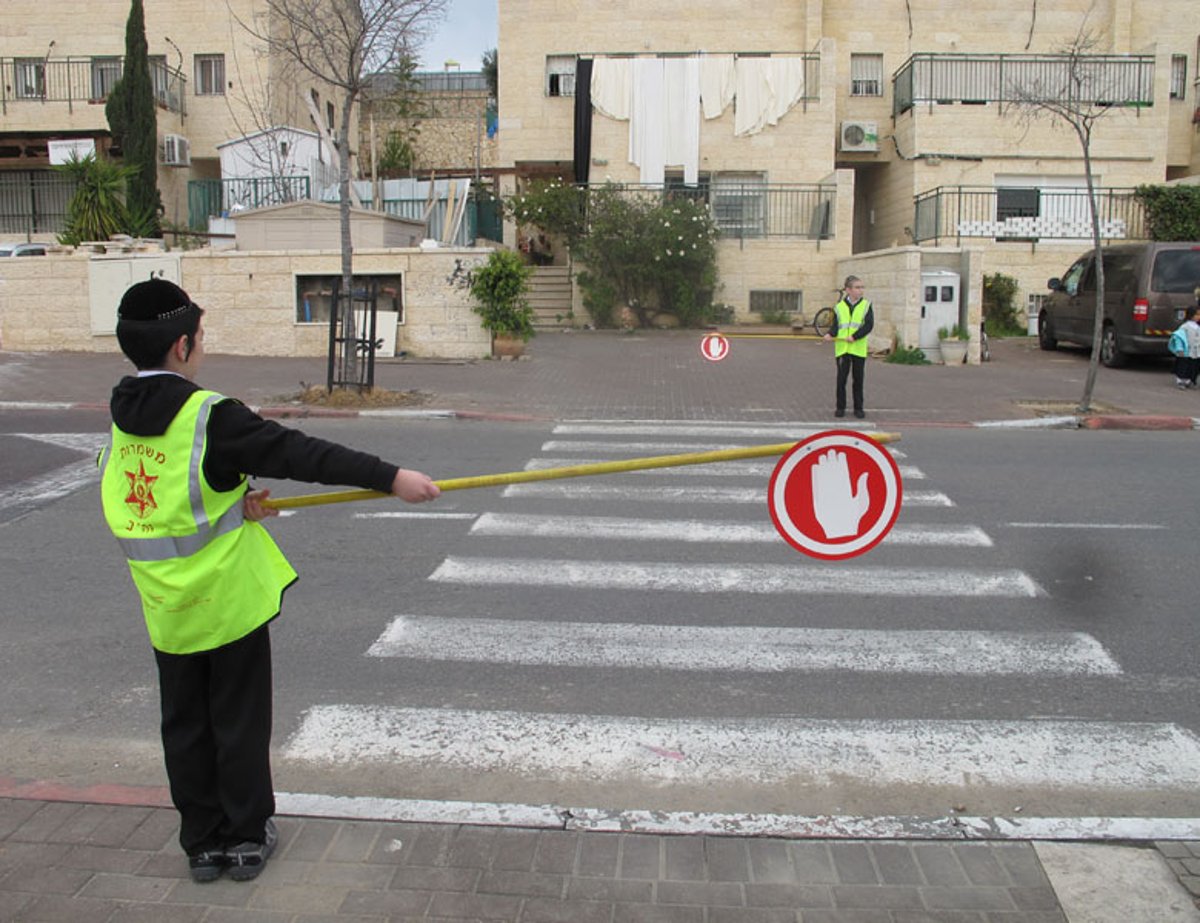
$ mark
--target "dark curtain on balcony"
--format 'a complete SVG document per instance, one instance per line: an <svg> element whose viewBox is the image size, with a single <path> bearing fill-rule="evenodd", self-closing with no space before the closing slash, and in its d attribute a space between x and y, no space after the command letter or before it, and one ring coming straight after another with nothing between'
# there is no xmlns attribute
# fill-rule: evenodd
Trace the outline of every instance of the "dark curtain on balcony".
<svg viewBox="0 0 1200 923"><path fill-rule="evenodd" d="M578 184L587 184L589 177L592 136L592 108L590 100L591 79L593 67L593 59L581 59L576 60L576 72L574 106L574 181Z"/></svg>

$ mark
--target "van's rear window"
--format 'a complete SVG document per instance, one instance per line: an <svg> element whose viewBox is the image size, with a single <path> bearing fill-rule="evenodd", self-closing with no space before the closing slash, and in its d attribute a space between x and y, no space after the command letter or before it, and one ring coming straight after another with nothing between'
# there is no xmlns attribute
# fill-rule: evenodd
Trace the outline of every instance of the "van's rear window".
<svg viewBox="0 0 1200 923"><path fill-rule="evenodd" d="M1168 250L1160 252L1155 259L1152 275L1151 291L1180 294L1191 294L1200 284L1200 249L1189 249L1185 250Z"/></svg>

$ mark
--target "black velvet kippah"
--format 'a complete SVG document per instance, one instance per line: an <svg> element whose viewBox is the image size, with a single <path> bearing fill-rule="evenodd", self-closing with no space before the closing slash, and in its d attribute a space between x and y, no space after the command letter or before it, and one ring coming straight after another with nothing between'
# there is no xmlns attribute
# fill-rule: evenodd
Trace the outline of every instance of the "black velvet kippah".
<svg viewBox="0 0 1200 923"><path fill-rule="evenodd" d="M118 321L153 321L168 320L181 317L196 308L187 293L177 285L161 278L155 278L132 285L123 295L118 310Z"/></svg>

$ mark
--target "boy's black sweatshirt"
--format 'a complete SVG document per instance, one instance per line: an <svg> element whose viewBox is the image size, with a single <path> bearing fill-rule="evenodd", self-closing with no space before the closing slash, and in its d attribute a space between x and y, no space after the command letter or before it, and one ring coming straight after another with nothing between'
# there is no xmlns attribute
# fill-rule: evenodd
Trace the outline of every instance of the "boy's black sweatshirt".
<svg viewBox="0 0 1200 923"><path fill-rule="evenodd" d="M331 485L348 485L390 493L397 468L373 455L342 446L266 420L235 399L227 399L213 406L208 423L208 443L203 472L214 490L233 490L245 475L294 480ZM142 377L126 376L113 389L110 407L113 421L122 431L135 436L157 436L163 434L198 385L180 376L168 373Z"/></svg>

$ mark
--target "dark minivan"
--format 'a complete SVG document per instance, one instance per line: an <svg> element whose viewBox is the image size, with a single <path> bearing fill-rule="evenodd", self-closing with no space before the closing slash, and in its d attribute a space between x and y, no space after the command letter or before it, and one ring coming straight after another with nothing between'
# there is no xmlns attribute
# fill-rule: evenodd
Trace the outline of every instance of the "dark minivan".
<svg viewBox="0 0 1200 923"><path fill-rule="evenodd" d="M1105 283L1105 299L1100 358L1107 367L1122 367L1132 355L1168 356L1167 342L1171 332L1182 322L1184 309L1195 302L1195 291L1200 284L1200 242L1156 242L1137 244L1123 244L1102 248ZM1050 294L1043 300L1038 319L1039 346L1052 351L1061 340L1091 347L1093 338L1096 297L1096 271L1094 251L1090 251L1075 261L1062 278L1049 279Z"/></svg>

